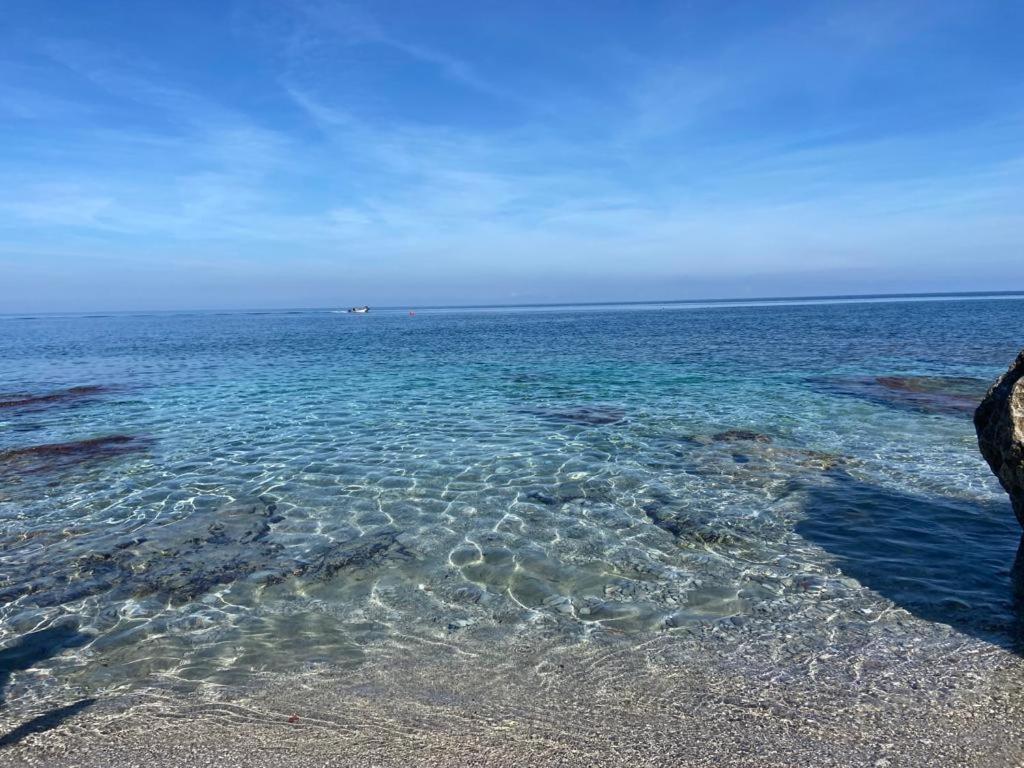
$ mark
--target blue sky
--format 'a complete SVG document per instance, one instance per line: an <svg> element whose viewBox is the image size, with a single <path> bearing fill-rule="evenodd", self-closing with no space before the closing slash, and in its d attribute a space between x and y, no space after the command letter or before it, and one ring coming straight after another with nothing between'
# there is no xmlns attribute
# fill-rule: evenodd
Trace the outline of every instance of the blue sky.
<svg viewBox="0 0 1024 768"><path fill-rule="evenodd" d="M498 2L325 2L318 0L128 1L2 0L0 9L0 311L544 302L1024 288L1024 4L1017 2Z"/></svg>

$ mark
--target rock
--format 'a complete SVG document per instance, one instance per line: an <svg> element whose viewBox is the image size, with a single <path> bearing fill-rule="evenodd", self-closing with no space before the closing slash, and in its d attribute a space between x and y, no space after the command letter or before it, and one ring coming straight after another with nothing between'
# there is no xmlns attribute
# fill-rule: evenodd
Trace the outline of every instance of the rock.
<svg viewBox="0 0 1024 768"><path fill-rule="evenodd" d="M1020 524L1024 527L1024 349L1006 372L990 388L975 412L974 419L980 451L1010 497L1014 512Z"/></svg>

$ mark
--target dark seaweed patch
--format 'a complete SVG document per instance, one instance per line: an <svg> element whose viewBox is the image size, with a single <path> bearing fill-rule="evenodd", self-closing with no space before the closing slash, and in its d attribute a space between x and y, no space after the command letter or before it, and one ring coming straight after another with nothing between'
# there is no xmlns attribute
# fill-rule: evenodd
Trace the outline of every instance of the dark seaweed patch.
<svg viewBox="0 0 1024 768"><path fill-rule="evenodd" d="M536 408L526 409L524 413L530 413L551 421L587 425L606 425L621 422L627 414L623 409L615 407L593 406L580 406L571 408Z"/></svg>
<svg viewBox="0 0 1024 768"><path fill-rule="evenodd" d="M89 385L85 386L77 386L42 394L12 394L0 395L0 409L13 408L38 408L53 405L64 404L88 399L114 391L112 387L97 385Z"/></svg>
<svg viewBox="0 0 1024 768"><path fill-rule="evenodd" d="M526 372L515 372L507 375L508 380L514 383L521 384L543 383L551 381L551 376L542 374Z"/></svg>
<svg viewBox="0 0 1024 768"><path fill-rule="evenodd" d="M23 474L34 474L62 469L82 463L97 461L143 451L149 448L153 442L149 439L131 435L116 434L70 442L43 444L11 449L0 452L0 472Z"/></svg>
<svg viewBox="0 0 1024 768"><path fill-rule="evenodd" d="M808 379L809 383L831 393L858 398L886 406L928 413L953 414L964 414L973 413L987 389L988 383L982 380L965 377L910 376L879 376L875 377L851 377L847 378L823 377Z"/></svg>

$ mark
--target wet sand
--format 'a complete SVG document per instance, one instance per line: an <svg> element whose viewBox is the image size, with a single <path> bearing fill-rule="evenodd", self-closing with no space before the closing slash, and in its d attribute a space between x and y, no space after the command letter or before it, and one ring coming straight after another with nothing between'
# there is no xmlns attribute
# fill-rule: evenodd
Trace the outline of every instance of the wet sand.
<svg viewBox="0 0 1024 768"><path fill-rule="evenodd" d="M244 687L207 687L187 692L167 688L105 696L55 715L34 733L29 713L0 710L0 765L91 766L476 766L1015 766L1024 764L1024 659L1012 651L904 615L892 628L869 638L822 625L814 638L797 628L784 636L771 626L709 627L695 634L662 634L642 642L610 639L567 647L542 639L500 643L430 643L410 638L400 646L379 649L355 669L309 668L295 675L258 674ZM75 697L53 703L54 707L75 704Z"/></svg>

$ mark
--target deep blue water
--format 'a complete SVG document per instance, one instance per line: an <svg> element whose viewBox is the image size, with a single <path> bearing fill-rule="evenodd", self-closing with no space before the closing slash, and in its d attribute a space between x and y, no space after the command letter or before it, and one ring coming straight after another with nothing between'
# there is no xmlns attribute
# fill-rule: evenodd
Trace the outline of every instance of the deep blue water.
<svg viewBox="0 0 1024 768"><path fill-rule="evenodd" d="M541 631L577 643L594 633L670 632L725 618L836 610L855 622L885 602L925 620L1002 643L1016 632L1008 575L1020 533L1006 500L977 453L969 411L1024 343L1024 301L1003 298L987 300L419 312L378 312L357 316L321 311L0 317L0 643L45 645L50 662L102 689L163 675L193 680L233 680L250 669L284 669L297 662L357 662L366 649L411 635L447 641ZM12 661L11 679L32 682Z"/></svg>

